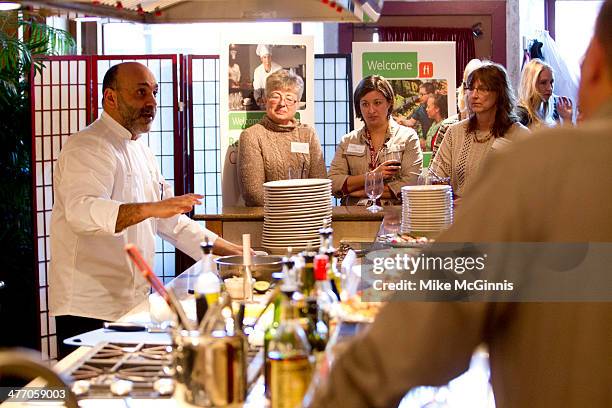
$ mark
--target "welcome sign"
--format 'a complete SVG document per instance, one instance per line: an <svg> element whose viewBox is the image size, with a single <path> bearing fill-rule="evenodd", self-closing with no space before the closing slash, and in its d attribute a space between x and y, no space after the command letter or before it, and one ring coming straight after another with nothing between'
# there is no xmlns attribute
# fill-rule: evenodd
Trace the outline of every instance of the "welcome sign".
<svg viewBox="0 0 612 408"><path fill-rule="evenodd" d="M429 99L441 95L446 98L446 114L444 118L456 114L455 42L382 42L376 43L354 42L353 47L353 87L355 88L362 78L372 75L381 75L389 81L395 93L393 116L398 123L412 127L419 136L424 154L424 165L428 165L430 160L432 139L440 118L430 118L426 108ZM356 118L355 123L360 123Z"/></svg>
<svg viewBox="0 0 612 408"><path fill-rule="evenodd" d="M388 79L393 78L413 78L418 76L417 52L365 52L362 56L362 77L376 74L383 76Z"/></svg>

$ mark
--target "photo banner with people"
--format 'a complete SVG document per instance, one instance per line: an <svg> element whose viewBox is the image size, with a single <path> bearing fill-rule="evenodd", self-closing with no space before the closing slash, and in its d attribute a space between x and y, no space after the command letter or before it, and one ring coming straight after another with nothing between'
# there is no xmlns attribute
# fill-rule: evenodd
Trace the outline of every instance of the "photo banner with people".
<svg viewBox="0 0 612 408"><path fill-rule="evenodd" d="M220 82L220 121L221 157L223 205L244 205L240 194L237 171L238 144L242 131L259 122L266 113L265 98L265 83L268 76L279 70L284 69L301 77L304 82L304 92L298 103L296 120L314 126L314 40L312 36L295 35L279 36L263 36L250 33L246 35L227 36L221 39L220 56L220 78L229 78Z"/></svg>
<svg viewBox="0 0 612 408"><path fill-rule="evenodd" d="M438 127L443 120L457 113L455 69L455 42L353 42L353 89L365 77L372 75L379 75L384 77L390 82L395 94L393 117L398 123L412 128L417 132L424 155L423 166L428 166L431 159L432 148Z"/></svg>

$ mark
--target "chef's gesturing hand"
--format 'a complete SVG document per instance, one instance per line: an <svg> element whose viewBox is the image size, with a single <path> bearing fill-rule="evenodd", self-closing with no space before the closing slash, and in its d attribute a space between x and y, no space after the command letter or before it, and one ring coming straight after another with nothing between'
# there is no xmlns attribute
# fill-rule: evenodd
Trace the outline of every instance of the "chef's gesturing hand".
<svg viewBox="0 0 612 408"><path fill-rule="evenodd" d="M151 216L158 218L167 218L179 214L186 213L192 210L193 206L202 204L201 200L205 196L198 194L187 194L179 196L166 199L153 203L154 209L153 208L154 214Z"/></svg>
<svg viewBox="0 0 612 408"><path fill-rule="evenodd" d="M401 166L398 161L392 160L387 160L379 165L374 171L382 172L384 180L386 180L394 177L397 173L400 170Z"/></svg>
<svg viewBox="0 0 612 408"><path fill-rule="evenodd" d="M167 218L178 214L182 214L191 211L194 205L202 204L200 200L205 196L198 194L187 194L180 196L174 197L155 202L141 203L132 203L120 205L116 221L115 232L117 233L130 226L152 217L157 218Z"/></svg>

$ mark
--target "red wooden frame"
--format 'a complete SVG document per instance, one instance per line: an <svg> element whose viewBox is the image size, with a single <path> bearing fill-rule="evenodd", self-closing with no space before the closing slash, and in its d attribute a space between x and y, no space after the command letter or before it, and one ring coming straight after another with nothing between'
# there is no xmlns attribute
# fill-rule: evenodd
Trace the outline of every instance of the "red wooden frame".
<svg viewBox="0 0 612 408"><path fill-rule="evenodd" d="M506 65L506 1L493 0L495 1L425 1L421 2L385 1L382 12L382 16L425 16L448 15L487 15L491 16L492 31L491 35L492 47L491 60ZM351 53L353 37L353 24L339 24L339 53ZM377 27L374 23L371 27Z"/></svg>
<svg viewBox="0 0 612 408"><path fill-rule="evenodd" d="M45 218L45 213L51 211L45 207L46 199L44 173L44 162L51 162L51 182L54 170L53 163L54 137L59 136L60 149L62 141L62 132L60 127L57 135L53 135L53 118L51 114L50 135L36 135L36 92L37 86L44 90L44 86L59 86L59 99L61 105L62 85L72 86L69 67L68 72L68 83L62 83L60 74L60 82L46 85L35 85L35 69L30 70L30 87L31 137L32 144L31 161L32 187L32 212L34 239L34 256L33 263L38 292L43 288L48 288L48 269L46 264L50 258L47 249L46 238L49 234L46 223L39 225L38 220L38 214L43 212L43 222ZM44 60L46 66L48 62L49 77L53 77L53 62L76 62L85 61L85 77L83 81L85 85L85 106L79 106L77 96L77 113L79 109L85 109L86 124L91 123L91 87L91 56L46 56L36 60ZM49 329L49 318L47 314L46 328L47 348L52 359L54 357L49 339L52 335ZM41 324L40 313L49 313L47 309L41 310L40 296L36 297L38 316L38 332L41 333ZM49 137L50 160L44 160L45 152L44 137ZM45 244L43 260L39 255L39 236L43 237ZM45 286L40 286L40 270L39 265L44 262ZM41 169L42 173L42 185L37 184L38 177L37 166L38 161L42 163ZM42 160L37 160L37 153L36 144L38 139L42 139L40 155ZM42 209L38 205L38 196L37 189L42 186ZM70 88L68 88L68 112L73 111L70 107ZM76 82L80 82L79 69L77 65L76 76ZM68 132L71 131L70 113L68 115ZM44 129L44 120L40 125L40 129ZM43 112L42 106L44 102L43 98L40 111ZM46 297L48 300L48 290L46 290Z"/></svg>
<svg viewBox="0 0 612 408"><path fill-rule="evenodd" d="M180 125L182 121L179 118L183 111L180 107L178 97L179 84L178 79L178 62L179 56L175 54L150 54L145 55L100 55L92 56L92 81L94 81L91 102L92 100L92 119L95 120L99 109L98 102L98 89L97 84L98 72L97 61L108 60L171 60L173 69L172 75L173 87L173 132L175 157L174 162L174 183L175 195L180 195L185 194L186 187L184 177L179 176L183 173L184 168L185 154L187 148L181 135ZM181 152L181 154L176 154L176 152Z"/></svg>

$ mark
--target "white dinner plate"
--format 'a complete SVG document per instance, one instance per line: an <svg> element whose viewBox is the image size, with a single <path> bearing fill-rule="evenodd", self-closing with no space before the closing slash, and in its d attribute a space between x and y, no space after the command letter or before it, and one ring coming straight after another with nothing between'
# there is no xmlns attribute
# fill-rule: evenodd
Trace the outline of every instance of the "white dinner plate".
<svg viewBox="0 0 612 408"><path fill-rule="evenodd" d="M278 189L298 187L309 187L323 185L331 185L331 180L327 179L291 179L287 180L279 180L263 183L264 188L271 189Z"/></svg>
<svg viewBox="0 0 612 408"><path fill-rule="evenodd" d="M303 213L318 214L326 212L330 212L331 214L332 208L330 203L310 206L310 205L305 203L300 206L282 205L284 206L264 206L264 216L267 214L281 214L288 213L286 214Z"/></svg>
<svg viewBox="0 0 612 408"><path fill-rule="evenodd" d="M269 220L264 220L264 229L312 229L316 228L320 229L327 222L324 220L310 220L306 219L301 221L283 222L273 222Z"/></svg>
<svg viewBox="0 0 612 408"><path fill-rule="evenodd" d="M422 192L443 191L449 191L452 187L448 185L414 185L412 186L405 186L401 187L401 191L404 192Z"/></svg>

